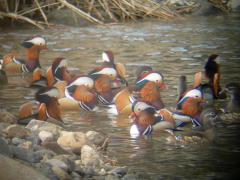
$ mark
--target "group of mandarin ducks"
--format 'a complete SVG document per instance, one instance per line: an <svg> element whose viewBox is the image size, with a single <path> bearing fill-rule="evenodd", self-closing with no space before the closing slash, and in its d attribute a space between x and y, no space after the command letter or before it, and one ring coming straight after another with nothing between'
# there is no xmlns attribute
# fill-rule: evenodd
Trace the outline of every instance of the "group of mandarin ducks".
<svg viewBox="0 0 240 180"><path fill-rule="evenodd" d="M109 50L102 53L102 64L97 68L86 74L78 74L73 76L69 73L67 59L60 57L54 59L50 67L43 73L40 64L39 57L41 50L46 49L46 40L40 36L34 36L23 41L22 46L26 48L26 55L27 59L24 61L19 59L12 54L4 56L0 61L0 84L7 83L7 76L8 72L30 73L30 78L29 87L38 87L35 96L36 103L25 103L19 109L19 124L26 124L33 118L46 121L50 118L63 122L61 116L61 112L71 110L95 111L100 106L108 109L108 112L114 112L117 114L124 114L130 117L132 121L132 125L129 132L133 136L147 135L154 131L165 130L173 132L189 123L195 126L203 126L203 108L202 103L207 103L206 99L223 99L230 95L230 99L228 105L228 111L240 113L240 85L236 83L229 83L223 89L221 86L220 66L216 61L219 55L213 54L208 57L202 72L197 72L194 76L194 81L192 87L188 88L185 75L179 77L177 104L174 110L167 109L164 104L161 97L161 89L167 89L163 75L159 72L154 70L149 66L141 66L136 71L136 80L133 86L130 86L126 78L126 70L123 64L114 62L114 57L113 52ZM213 111L205 111L212 115ZM35 105L37 106L34 112Z"/></svg>

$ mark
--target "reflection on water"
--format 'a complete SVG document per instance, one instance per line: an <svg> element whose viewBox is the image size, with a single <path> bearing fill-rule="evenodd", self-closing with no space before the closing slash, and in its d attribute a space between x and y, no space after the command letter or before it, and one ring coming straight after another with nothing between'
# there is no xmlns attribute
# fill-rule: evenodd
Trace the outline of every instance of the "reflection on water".
<svg viewBox="0 0 240 180"><path fill-rule="evenodd" d="M239 40L240 21L239 17L213 17L164 22L155 21L149 22L140 22L136 24L118 25L105 27L99 26L72 28L60 30L53 29L41 31L40 30L18 29L0 32L0 50L3 55L13 50L23 55L20 47L17 43L34 34L41 34L47 38L49 50L43 51L41 55L42 68L46 69L55 57L66 57L69 61L69 68L72 74L86 73L98 66L97 62L101 57L101 52L110 48L115 54L115 60L125 64L127 69L127 78L131 84L135 81L134 72L138 66L147 64L158 70L164 75L168 90L163 90L161 94L166 107L173 107L176 99L176 87L179 75L186 75L190 86L193 79L193 74L201 70L207 56L213 53L218 53L221 57L222 85L229 81L234 80L239 82L240 61ZM162 177L185 179L197 179L226 178L228 174L234 173L239 162L236 158L240 150L238 138L240 134L238 129L240 124L232 122L219 122L214 130L209 134L214 141L209 143L184 145L175 143L170 135L166 133L153 134L152 137L135 139L129 138L129 130L130 120L124 116L111 116L106 113L106 109L101 107L97 113L72 112L63 114L63 118L70 130L94 130L102 132L110 137L109 152L118 158L118 163L146 173L153 174L157 179ZM36 90L27 88L25 80L20 77L10 76L9 84L0 88L0 107L15 113L20 105L32 99ZM216 105L223 106L225 102L216 101Z"/></svg>

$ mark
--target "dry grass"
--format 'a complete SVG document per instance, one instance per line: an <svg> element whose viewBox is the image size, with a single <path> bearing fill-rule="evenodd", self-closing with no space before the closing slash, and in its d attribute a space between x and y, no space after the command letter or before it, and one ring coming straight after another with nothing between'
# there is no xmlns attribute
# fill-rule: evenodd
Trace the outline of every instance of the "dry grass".
<svg viewBox="0 0 240 180"><path fill-rule="evenodd" d="M171 19L180 16L177 11L171 10L168 6L161 4L157 3L153 0L73 0L69 1L63 0L37 0L31 1L31 4L25 4L29 1L23 0L13 0L9 1L5 0L1 0L0 3L0 18L3 17L11 18L14 20L19 20L24 21L33 25L39 28L43 29L47 27L58 27L55 25L49 24L48 19L48 12L56 9L67 8L74 12L83 18L93 23L103 25L111 23L116 23L123 22L127 20L137 21L139 19L143 19L147 17L159 18L166 19ZM36 14L41 17L41 21L37 20L34 18ZM192 7L188 7L189 9Z"/></svg>

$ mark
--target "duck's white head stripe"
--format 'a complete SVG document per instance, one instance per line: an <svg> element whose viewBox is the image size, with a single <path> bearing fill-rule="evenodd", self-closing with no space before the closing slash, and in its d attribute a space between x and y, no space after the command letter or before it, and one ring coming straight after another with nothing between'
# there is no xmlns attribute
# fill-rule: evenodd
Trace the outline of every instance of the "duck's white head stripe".
<svg viewBox="0 0 240 180"><path fill-rule="evenodd" d="M56 73L58 69L62 67L66 67L67 65L67 61L68 63L67 59L62 59L58 66L57 67L55 71L55 73Z"/></svg>
<svg viewBox="0 0 240 180"><path fill-rule="evenodd" d="M117 71L113 68L103 68L103 69L92 74L103 74L113 76L115 76L113 77L117 76Z"/></svg>
<svg viewBox="0 0 240 180"><path fill-rule="evenodd" d="M145 80L157 82L160 81L162 81L162 76L158 73L151 73L139 81L138 82L138 83Z"/></svg>
<svg viewBox="0 0 240 180"><path fill-rule="evenodd" d="M55 88L54 88L50 90L40 94L38 95L47 95L51 97L58 97L59 95L59 90Z"/></svg>
<svg viewBox="0 0 240 180"><path fill-rule="evenodd" d="M94 86L94 82L91 78L84 76L85 77L80 77L78 78L68 86L77 85L78 86L79 85L83 85L91 88L92 87Z"/></svg>
<svg viewBox="0 0 240 180"><path fill-rule="evenodd" d="M46 45L46 43L45 39L44 39L41 37L33 37L35 38L25 41L28 42L32 43L36 45L41 45L42 46Z"/></svg>
<svg viewBox="0 0 240 180"><path fill-rule="evenodd" d="M194 89L190 90L190 91L186 93L184 97L197 97L201 98L202 96L202 94L200 90L196 89Z"/></svg>
<svg viewBox="0 0 240 180"><path fill-rule="evenodd" d="M103 52L102 55L102 60L105 62L110 62L110 60L108 54L105 52Z"/></svg>

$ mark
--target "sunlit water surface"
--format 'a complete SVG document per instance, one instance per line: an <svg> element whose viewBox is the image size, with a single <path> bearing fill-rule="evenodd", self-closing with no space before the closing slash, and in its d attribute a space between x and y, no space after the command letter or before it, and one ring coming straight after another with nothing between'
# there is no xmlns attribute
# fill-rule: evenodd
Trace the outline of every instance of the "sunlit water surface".
<svg viewBox="0 0 240 180"><path fill-rule="evenodd" d="M13 29L0 32L0 52L3 56L12 50L20 52L20 56L25 57L19 44L22 40L35 34L40 34L46 38L48 43L48 50L43 51L40 58L42 67L46 69L55 57L66 57L69 61L69 69L72 74L85 73L97 67L102 51L110 49L115 53L115 61L125 64L127 71L127 79L131 85L135 81L134 72L139 65L149 65L163 74L169 90L162 90L161 95L166 107L175 107L177 82L180 75L186 75L190 86L193 79L193 74L201 70L208 55L215 53L219 54L221 58L222 85L233 80L240 83L240 51L239 44L240 20L239 16L225 17L212 17L187 19L183 21L162 21L140 22L136 24L129 24L109 26L93 26L77 28L40 30L32 29ZM210 143L192 144L184 144L168 141L167 133L159 133L147 138L143 137L134 139L129 136L129 128L131 123L127 116L110 116L103 107L97 113L70 112L63 115L64 122L68 125L69 129L86 131L91 130L99 131L111 138L108 149L110 155L115 156L118 160L118 165L127 166L139 172L152 175L152 178L187 179L228 179L230 175L237 174L237 168L240 162L237 158L240 150L239 141L239 122L228 120L218 122L212 134ZM35 90L26 87L26 80L21 77L10 76L8 85L0 86L0 106L16 114L20 105L33 99ZM216 101L215 104L224 105L224 102Z"/></svg>

